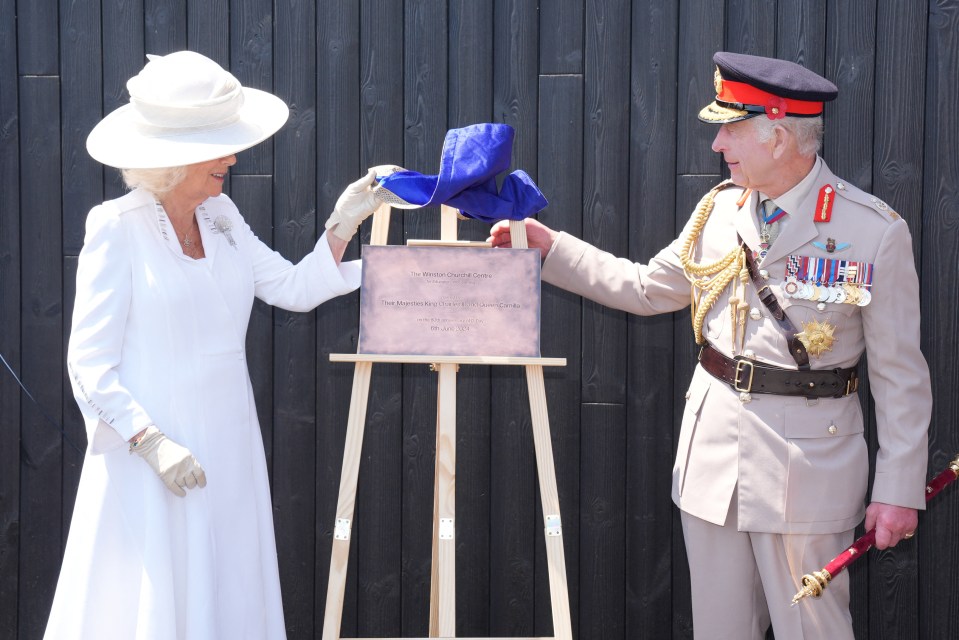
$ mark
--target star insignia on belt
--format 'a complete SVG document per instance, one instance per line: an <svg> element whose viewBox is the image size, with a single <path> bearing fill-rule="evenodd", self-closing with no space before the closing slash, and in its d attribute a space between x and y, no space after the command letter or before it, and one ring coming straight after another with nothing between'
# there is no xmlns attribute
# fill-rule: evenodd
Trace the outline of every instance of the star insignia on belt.
<svg viewBox="0 0 959 640"><path fill-rule="evenodd" d="M814 320L802 323L802 332L795 335L805 347L808 353L818 358L826 351L831 351L834 343L836 339L834 335L835 328L827 322L819 322Z"/></svg>

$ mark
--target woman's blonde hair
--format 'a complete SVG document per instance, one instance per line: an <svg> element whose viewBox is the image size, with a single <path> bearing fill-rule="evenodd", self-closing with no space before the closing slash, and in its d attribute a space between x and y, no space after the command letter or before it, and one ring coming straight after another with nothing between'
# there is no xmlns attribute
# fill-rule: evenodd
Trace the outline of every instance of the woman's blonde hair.
<svg viewBox="0 0 959 640"><path fill-rule="evenodd" d="M160 199L181 183L186 176L186 165L174 167L139 169L122 169L121 171L124 182L129 189L141 188L153 194L156 198Z"/></svg>

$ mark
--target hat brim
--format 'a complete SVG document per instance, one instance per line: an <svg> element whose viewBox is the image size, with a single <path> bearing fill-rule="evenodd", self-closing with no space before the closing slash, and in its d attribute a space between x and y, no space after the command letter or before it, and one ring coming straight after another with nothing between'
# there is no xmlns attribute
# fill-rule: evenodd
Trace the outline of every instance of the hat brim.
<svg viewBox="0 0 959 640"><path fill-rule="evenodd" d="M754 117L761 114L754 112L732 108L724 106L714 101L699 111L698 117L700 121L708 123L721 124L734 122Z"/></svg>
<svg viewBox="0 0 959 640"><path fill-rule="evenodd" d="M96 125L87 138L87 150L92 157L105 165L126 169L160 168L182 166L229 156L251 147L267 139L282 127L289 115L289 109L281 99L267 92L244 87L244 102L238 113L238 118L228 125L214 129L176 133L169 135L147 135L137 125L139 118L131 104L124 105L106 116Z"/></svg>

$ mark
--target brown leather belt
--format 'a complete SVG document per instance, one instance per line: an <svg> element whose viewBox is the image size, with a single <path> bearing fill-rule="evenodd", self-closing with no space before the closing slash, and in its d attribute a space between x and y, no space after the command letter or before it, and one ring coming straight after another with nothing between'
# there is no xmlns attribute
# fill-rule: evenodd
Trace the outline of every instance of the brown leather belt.
<svg viewBox="0 0 959 640"><path fill-rule="evenodd" d="M727 383L737 391L744 392L820 398L828 397L839 398L856 392L858 388L858 375L855 367L826 370L804 370L788 369L758 362L738 356L732 360L707 344L701 348L699 360L704 369L714 377Z"/></svg>

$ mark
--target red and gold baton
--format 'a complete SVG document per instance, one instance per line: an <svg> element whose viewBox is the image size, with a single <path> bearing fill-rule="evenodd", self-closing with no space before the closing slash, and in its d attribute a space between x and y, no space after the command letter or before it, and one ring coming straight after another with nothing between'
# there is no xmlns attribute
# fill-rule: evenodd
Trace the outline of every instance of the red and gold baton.
<svg viewBox="0 0 959 640"><path fill-rule="evenodd" d="M830 581L856 559L860 557L875 544L876 529L872 529L854 542L851 546L827 564L822 570L807 574L802 577L802 589L792 598L792 606L807 596L819 598ZM959 455L947 467L927 484L925 491L927 502L937 495L941 490L959 477Z"/></svg>

